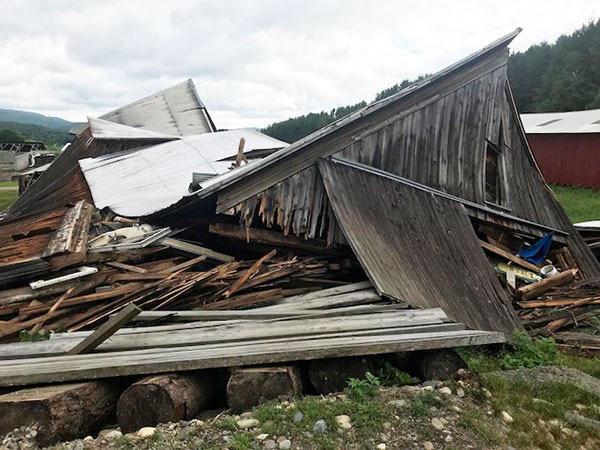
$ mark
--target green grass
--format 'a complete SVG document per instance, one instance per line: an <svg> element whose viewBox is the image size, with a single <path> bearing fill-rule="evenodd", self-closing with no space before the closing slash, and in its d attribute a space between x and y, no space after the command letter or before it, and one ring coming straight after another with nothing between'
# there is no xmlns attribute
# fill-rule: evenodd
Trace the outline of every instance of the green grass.
<svg viewBox="0 0 600 450"><path fill-rule="evenodd" d="M0 211L2 211L9 207L17 198L18 197L18 193L15 189L15 191L11 190L0 190Z"/></svg>
<svg viewBox="0 0 600 450"><path fill-rule="evenodd" d="M552 189L571 220L575 223L583 221L594 220L600 219L600 191L592 189L551 185Z"/></svg>
<svg viewBox="0 0 600 450"><path fill-rule="evenodd" d="M18 187L18 183L13 181L3 181L5 182L0 182L0 187Z"/></svg>

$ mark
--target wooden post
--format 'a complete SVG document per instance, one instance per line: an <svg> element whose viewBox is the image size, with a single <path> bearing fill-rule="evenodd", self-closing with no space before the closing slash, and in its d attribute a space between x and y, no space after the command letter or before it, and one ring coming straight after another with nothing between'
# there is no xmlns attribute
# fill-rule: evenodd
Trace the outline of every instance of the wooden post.
<svg viewBox="0 0 600 450"><path fill-rule="evenodd" d="M24 389L0 395L0 437L18 427L38 424L39 428L36 440L40 446L50 445L59 441L71 440L77 438L82 438L93 432L113 418L119 395L122 391L120 384L113 381L93 381L87 382L56 385Z"/></svg>
<svg viewBox="0 0 600 450"><path fill-rule="evenodd" d="M279 366L275 367L260 367L242 368L234 369L227 384L227 402L230 408L234 411L239 412L248 410L257 405L273 399L284 398L290 400L302 393L302 382L299 370L294 366Z"/></svg>
<svg viewBox="0 0 600 450"><path fill-rule="evenodd" d="M373 370L368 359L360 357L346 357L344 358L339 358L316 360L312 361L309 366L309 377L313 386L319 394L326 394L334 392L342 392L347 386L347 381L351 378L363 379L368 371Z"/></svg>
<svg viewBox="0 0 600 450"><path fill-rule="evenodd" d="M173 422L194 418L201 410L210 406L219 396L222 387L218 378L211 372L195 372L183 374L162 374L145 378L131 385L119 398L117 406L117 420L123 432L130 432L145 426L154 426L159 423Z"/></svg>

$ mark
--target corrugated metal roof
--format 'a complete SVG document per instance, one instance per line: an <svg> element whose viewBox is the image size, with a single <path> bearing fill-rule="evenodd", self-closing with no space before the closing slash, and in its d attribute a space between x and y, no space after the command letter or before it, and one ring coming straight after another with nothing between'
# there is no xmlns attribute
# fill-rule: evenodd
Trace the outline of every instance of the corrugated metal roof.
<svg viewBox="0 0 600 450"><path fill-rule="evenodd" d="M132 139L139 140L143 139L158 140L162 140L166 141L179 139L179 136L165 134L147 130L142 128L137 128L112 122L106 120L90 117L87 118L92 135L95 139L115 140Z"/></svg>
<svg viewBox="0 0 600 450"><path fill-rule="evenodd" d="M245 155L250 156L253 151L278 149L287 145L285 142L272 138L252 129L238 129L183 137L179 140L143 148L116 153L102 157L82 159L79 163L91 192L96 207L101 208L108 207L116 213L127 217L136 217L153 213L171 205L190 193L188 189L194 172L199 173L217 175L226 173L233 162L223 160L236 157L241 137L245 139Z"/></svg>
<svg viewBox="0 0 600 450"><path fill-rule="evenodd" d="M177 135L190 135L217 131L192 81L188 80L129 104L101 116L101 119L137 128L142 128L156 132Z"/></svg>
<svg viewBox="0 0 600 450"><path fill-rule="evenodd" d="M475 329L509 332L522 327L512 306L489 264L463 206L456 202L356 167L328 159L319 161L319 169L336 217L349 243L379 294L422 308L440 307L454 320L458 320Z"/></svg>
<svg viewBox="0 0 600 450"><path fill-rule="evenodd" d="M531 134L586 133L600 133L600 109L591 110L566 112L520 114L523 123L526 133Z"/></svg>

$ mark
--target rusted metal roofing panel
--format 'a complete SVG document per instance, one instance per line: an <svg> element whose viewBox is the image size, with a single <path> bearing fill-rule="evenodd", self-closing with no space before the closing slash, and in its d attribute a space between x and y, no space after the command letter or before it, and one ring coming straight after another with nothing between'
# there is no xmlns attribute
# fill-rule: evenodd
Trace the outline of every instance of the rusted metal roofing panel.
<svg viewBox="0 0 600 450"><path fill-rule="evenodd" d="M508 332L521 328L520 322L481 248L463 205L453 201L373 173L331 160L320 160L319 167L326 190L339 224L346 237L378 293L421 308L440 307L454 320L460 321L474 329Z"/></svg>
<svg viewBox="0 0 600 450"><path fill-rule="evenodd" d="M142 128L160 133L175 135L186 135L213 132L217 130L197 92L192 79L188 80L139 100L103 115L99 118L109 121L137 128Z"/></svg>
<svg viewBox="0 0 600 450"><path fill-rule="evenodd" d="M564 112L540 113L529 113L520 115L527 134L558 134L585 133L600 133L600 109Z"/></svg>
<svg viewBox="0 0 600 450"><path fill-rule="evenodd" d="M108 207L117 214L129 217L138 217L153 213L169 206L190 194L189 188L195 172L211 177L228 172L238 152L240 139L245 138L244 154L249 158L254 154L266 151L274 151L288 144L251 129L238 129L183 137L180 140L164 143L137 150L130 150L96 158L81 159L79 163L91 192L94 203L98 208Z"/></svg>

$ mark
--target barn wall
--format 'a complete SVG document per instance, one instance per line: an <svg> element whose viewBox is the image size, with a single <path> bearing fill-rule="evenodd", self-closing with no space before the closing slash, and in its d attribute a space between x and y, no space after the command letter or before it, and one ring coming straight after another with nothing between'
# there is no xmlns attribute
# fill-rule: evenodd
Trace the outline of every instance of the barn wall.
<svg viewBox="0 0 600 450"><path fill-rule="evenodd" d="M531 134L527 137L540 168L547 182L563 185L600 189L600 134Z"/></svg>

